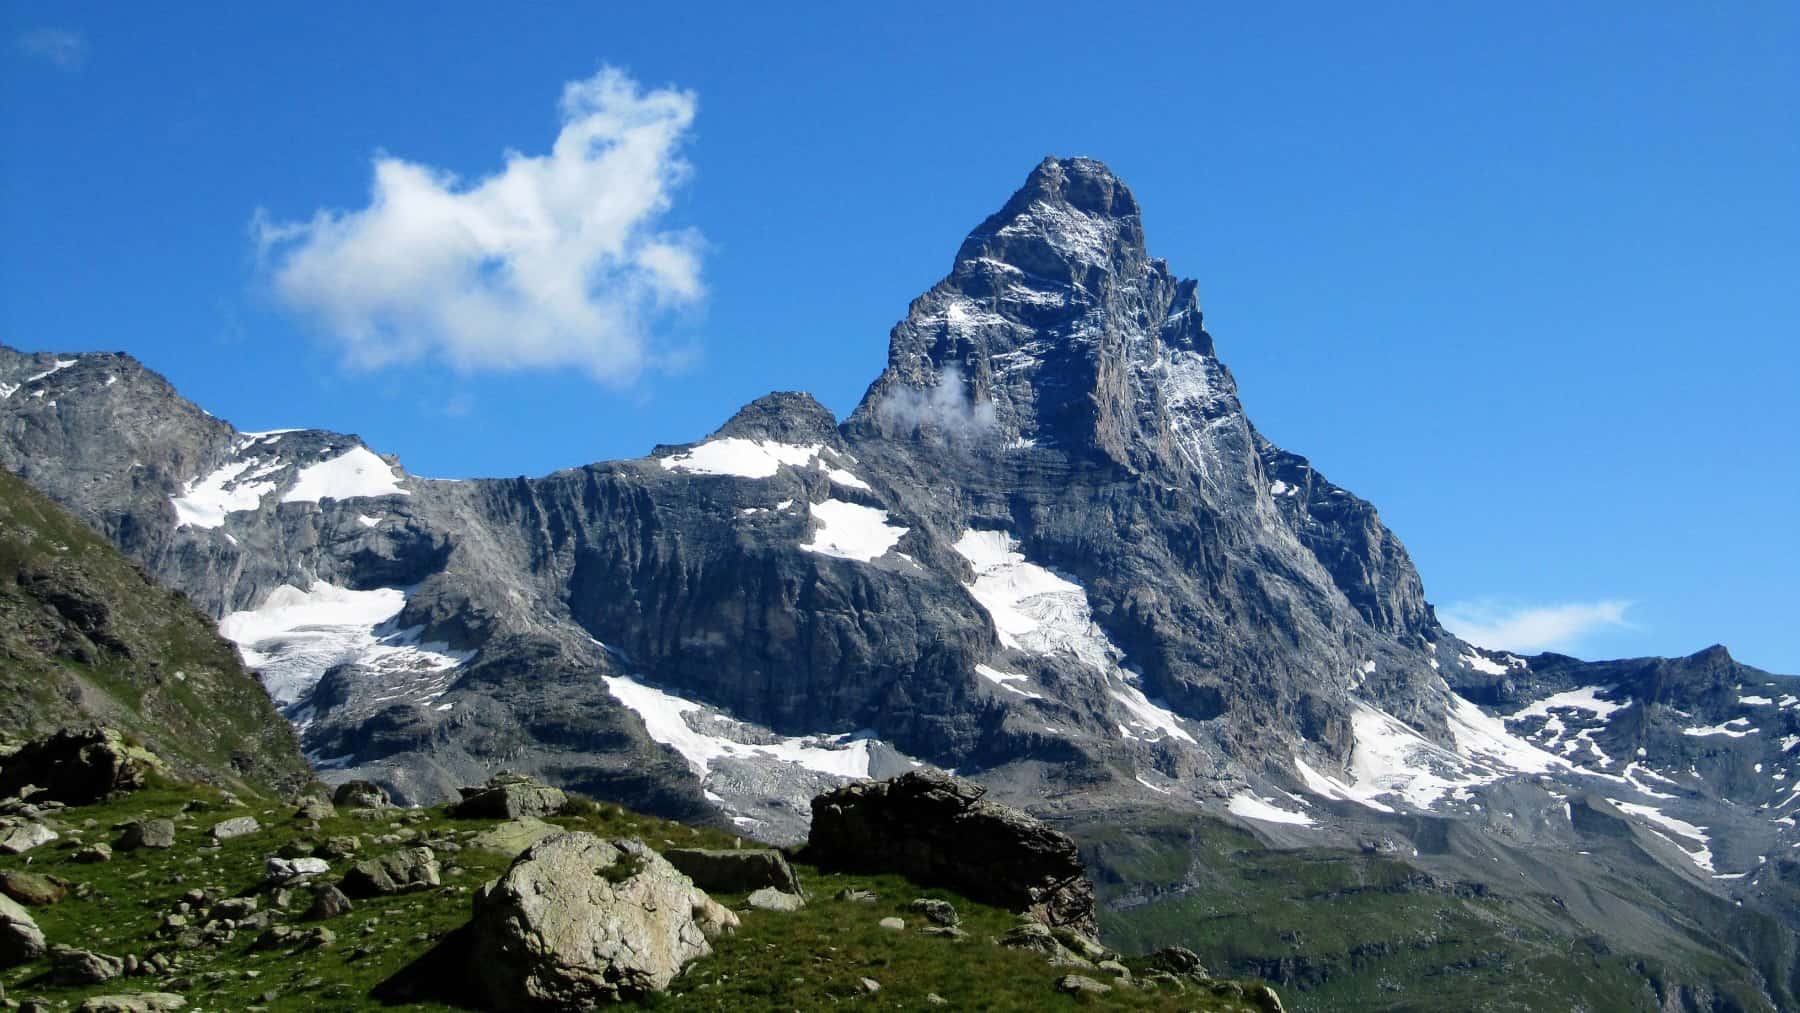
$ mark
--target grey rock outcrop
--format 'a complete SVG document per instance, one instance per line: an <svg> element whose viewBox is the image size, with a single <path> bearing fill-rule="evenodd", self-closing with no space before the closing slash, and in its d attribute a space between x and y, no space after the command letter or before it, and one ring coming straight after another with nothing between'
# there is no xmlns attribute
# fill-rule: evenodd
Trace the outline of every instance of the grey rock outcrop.
<svg viewBox="0 0 1800 1013"><path fill-rule="evenodd" d="M477 893L473 907L474 961L486 1001L498 1010L578 1010L663 990L688 963L711 952L696 909L716 924L717 914L703 908L693 883L639 841L606 841L586 833L567 833L544 840L520 856L503 876Z"/></svg>
<svg viewBox="0 0 1800 1013"><path fill-rule="evenodd" d="M348 871L339 885L343 892L352 897L368 897L431 889L440 886L440 867L432 848L420 846L393 852L356 863Z"/></svg>
<svg viewBox="0 0 1800 1013"><path fill-rule="evenodd" d="M78 986L98 984L118 978L124 973L125 963L122 958L77 948L62 946L52 946L50 951L51 965L51 980L59 984Z"/></svg>
<svg viewBox="0 0 1800 1013"><path fill-rule="evenodd" d="M1065 926L1090 934L1097 933L1094 887L1083 866L1078 848L1070 838L1022 811L984 799L985 790L972 782L942 774L915 772L887 781L851 785L816 797L805 859L825 869L897 873L920 883L947 887L974 899L1028 913L1050 926Z"/></svg>
<svg viewBox="0 0 1800 1013"><path fill-rule="evenodd" d="M380 786L367 780L356 779L347 781L338 785L334 792L332 800L335 806L350 809L376 809L389 807L392 803L388 792Z"/></svg>
<svg viewBox="0 0 1800 1013"><path fill-rule="evenodd" d="M224 841L260 832L262 826L254 816L232 817L214 824L210 832L215 840Z"/></svg>
<svg viewBox="0 0 1800 1013"><path fill-rule="evenodd" d="M539 818L555 814L568 802L564 792L526 776L512 773L499 773L480 786L461 788L462 799L451 808L451 814L460 818L514 820L522 818Z"/></svg>
<svg viewBox="0 0 1800 1013"><path fill-rule="evenodd" d="M163 992L133 992L122 994L89 997L76 1007L76 1013L173 1013L187 1008L187 998L175 993Z"/></svg>
<svg viewBox="0 0 1800 1013"><path fill-rule="evenodd" d="M665 849L662 856L704 891L726 893L746 893L766 887L797 896L805 895L785 855L776 849L687 849Z"/></svg>
<svg viewBox="0 0 1800 1013"><path fill-rule="evenodd" d="M8 896L0 895L0 968L10 967L36 959L46 952L46 941L42 931L28 911Z"/></svg>
<svg viewBox="0 0 1800 1013"><path fill-rule="evenodd" d="M57 801L72 805L88 805L116 794L140 789L156 766L155 758L141 749L131 747L117 731L109 728L65 729L28 744L0 762L0 796L17 794L25 786L35 786L32 799Z"/></svg>
<svg viewBox="0 0 1800 1013"><path fill-rule="evenodd" d="M129 851L141 848L166 849L174 845L176 832L173 820L166 818L147 818L134 821L126 825L116 845L120 851Z"/></svg>

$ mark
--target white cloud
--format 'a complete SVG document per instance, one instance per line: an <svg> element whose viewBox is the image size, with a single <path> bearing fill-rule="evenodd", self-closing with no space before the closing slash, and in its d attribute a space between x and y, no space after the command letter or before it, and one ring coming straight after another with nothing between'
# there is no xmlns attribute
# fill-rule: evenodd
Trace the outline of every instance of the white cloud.
<svg viewBox="0 0 1800 1013"><path fill-rule="evenodd" d="M62 70L71 72L78 71L84 66L88 49L86 39L80 32L57 28L40 28L23 34L19 39L20 46L28 53L45 60Z"/></svg>
<svg viewBox="0 0 1800 1013"><path fill-rule="evenodd" d="M653 327L672 313L702 300L699 233L661 228L675 191L692 172L680 152L697 111L694 93L667 88L646 91L619 69L605 68L589 79L566 83L560 105L562 126L548 154L533 157L509 150L502 171L468 184L441 170L385 155L376 157L370 205L357 211L321 210L308 222L280 224L259 211L253 223L277 295L341 344L352 364L372 368L437 355L464 372L574 366L606 381L625 382L680 355L655 349Z"/></svg>
<svg viewBox="0 0 1800 1013"><path fill-rule="evenodd" d="M1624 600L1603 600L1592 602L1575 602L1538 606L1511 606L1488 601L1458 602L1439 608L1437 614L1443 625L1460 638L1481 647L1525 653L1549 650L1566 651L1580 643L1584 637L1600 631L1631 628L1625 614L1632 603Z"/></svg>
<svg viewBox="0 0 1800 1013"><path fill-rule="evenodd" d="M924 426L930 426L947 439L975 438L993 431L997 425L996 412L991 402L975 402L968 391L959 368L952 363L943 370L934 386L928 389L897 387L890 390L876 405L877 414L889 425L904 434Z"/></svg>

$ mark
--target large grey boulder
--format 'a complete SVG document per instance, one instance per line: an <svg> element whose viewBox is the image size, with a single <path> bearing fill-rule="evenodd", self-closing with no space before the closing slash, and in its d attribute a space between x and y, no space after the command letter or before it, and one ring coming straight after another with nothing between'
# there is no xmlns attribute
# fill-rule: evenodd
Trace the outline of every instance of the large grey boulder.
<svg viewBox="0 0 1800 1013"><path fill-rule="evenodd" d="M0 830L0 852L18 855L58 838L58 834L40 822L23 822Z"/></svg>
<svg viewBox="0 0 1800 1013"><path fill-rule="evenodd" d="M547 786L527 776L503 771L494 776L485 785L461 788L462 800L450 808L450 814L458 818L515 820L526 817L537 818L555 814L567 803L567 795L559 789Z"/></svg>
<svg viewBox="0 0 1800 1013"><path fill-rule="evenodd" d="M721 912L690 880L639 840L605 840L588 833L564 833L544 840L523 853L499 879L481 889L474 898L473 961L485 1001L498 1010L580 1010L665 989L688 963L710 953L706 930L722 926Z"/></svg>
<svg viewBox="0 0 1800 1013"><path fill-rule="evenodd" d="M350 897L365 897L393 894L434 888L440 885L440 868L432 848L420 846L390 853L357 863L347 872L339 888Z"/></svg>
<svg viewBox="0 0 1800 1013"><path fill-rule="evenodd" d="M77 986L105 983L124 974L125 966L123 959L110 955L76 948L57 945L51 948L51 979L55 984Z"/></svg>
<svg viewBox="0 0 1800 1013"><path fill-rule="evenodd" d="M813 820L804 858L822 868L861 872L892 872L921 883L955 890L971 898L1029 914L1046 925L1071 928L1088 935L1097 935L1094 888L1072 839L1022 811L982 799L985 789L969 781L939 773L919 771L886 781L854 783L816 797L812 804Z"/></svg>
<svg viewBox="0 0 1800 1013"><path fill-rule="evenodd" d="M175 839L175 825L171 819L163 818L140 819L126 825L116 845L119 850L128 851L140 848L163 849L172 847Z"/></svg>
<svg viewBox="0 0 1800 1013"><path fill-rule="evenodd" d="M668 849L662 856L704 890L719 893L747 893L766 887L788 894L804 896L804 892L784 854L776 849Z"/></svg>
<svg viewBox="0 0 1800 1013"><path fill-rule="evenodd" d="M0 968L10 967L36 959L44 954L46 947L45 937L28 911L11 898L0 893Z"/></svg>
<svg viewBox="0 0 1800 1013"><path fill-rule="evenodd" d="M338 807L353 809L372 809L387 808L392 804L387 791L378 785L366 780L351 780L339 785L333 795L332 802Z"/></svg>

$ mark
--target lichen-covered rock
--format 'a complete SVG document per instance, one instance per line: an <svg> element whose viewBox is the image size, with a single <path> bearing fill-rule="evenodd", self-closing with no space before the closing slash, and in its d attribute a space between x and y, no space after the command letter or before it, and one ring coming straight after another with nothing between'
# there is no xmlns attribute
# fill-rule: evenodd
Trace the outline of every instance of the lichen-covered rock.
<svg viewBox="0 0 1800 1013"><path fill-rule="evenodd" d="M494 775L485 785L461 788L462 800L450 808L451 815L461 818L514 820L525 817L538 818L555 814L568 802L564 792L523 775L507 772Z"/></svg>
<svg viewBox="0 0 1800 1013"><path fill-rule="evenodd" d="M8 870L0 873L0 893L22 904L32 906L46 906L62 900L68 889L64 882L48 876L21 870Z"/></svg>
<svg viewBox="0 0 1800 1013"><path fill-rule="evenodd" d="M187 1000L179 994L160 992L134 992L122 994L89 997L76 1007L75 1013L174 1013L187 1007Z"/></svg>
<svg viewBox="0 0 1800 1013"><path fill-rule="evenodd" d="M392 894L433 888L440 885L440 868L432 848L421 846L394 852L356 863L346 874L340 887L350 897L364 897Z"/></svg>
<svg viewBox="0 0 1800 1013"><path fill-rule="evenodd" d="M760 910L783 913L797 911L805 906L805 899L797 894L785 892L772 887L764 887L750 893L746 900L751 907Z"/></svg>
<svg viewBox="0 0 1800 1013"><path fill-rule="evenodd" d="M1094 891L1073 839L1018 809L984 800L985 788L942 773L918 771L889 780L851 784L816 797L812 804L813 820L804 858L823 868L862 872L893 872L921 883L956 890L972 899L1025 912L1048 925L1071 928L1089 935L1097 934Z"/></svg>
<svg viewBox="0 0 1800 1013"><path fill-rule="evenodd" d="M563 831L560 827L532 817L525 817L498 824L480 832L468 841L468 847L516 856L543 839Z"/></svg>
<svg viewBox="0 0 1800 1013"><path fill-rule="evenodd" d="M211 834L216 841L223 841L258 832L261 828L260 824L256 818L248 816L232 818L218 822L211 829Z"/></svg>
<svg viewBox="0 0 1800 1013"><path fill-rule="evenodd" d="M565 833L546 839L519 856L504 875L478 892L474 900L473 962L485 1000L496 1010L578 1010L663 990L688 963L711 952L698 913L713 921L718 913L698 903L692 881L636 839L607 841L587 833Z"/></svg>
<svg viewBox="0 0 1800 1013"><path fill-rule="evenodd" d="M804 892L784 854L776 849L696 849L666 849L662 856L704 890L725 893L746 893L767 887L786 893L804 897Z"/></svg>

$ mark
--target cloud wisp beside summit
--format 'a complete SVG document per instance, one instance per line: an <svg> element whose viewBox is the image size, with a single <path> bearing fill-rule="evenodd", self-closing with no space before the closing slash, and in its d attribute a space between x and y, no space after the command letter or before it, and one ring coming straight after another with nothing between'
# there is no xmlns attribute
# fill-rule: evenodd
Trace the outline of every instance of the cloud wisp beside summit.
<svg viewBox="0 0 1800 1013"><path fill-rule="evenodd" d="M560 104L561 127L547 155L506 152L501 170L467 183L448 171L383 154L375 157L369 204L357 210L320 209L307 221L278 223L260 208L251 223L267 278L282 305L312 321L355 367L382 367L435 357L464 373L574 367L602 381L627 384L644 372L679 360L677 351L659 346L658 327L704 300L699 232L663 226L674 196L693 172L682 154L698 108L695 93L672 88L644 89L623 71L605 67L592 77L565 84Z"/></svg>
<svg viewBox="0 0 1800 1013"><path fill-rule="evenodd" d="M1462 639L1482 647L1526 653L1574 650L1591 634L1632 628L1625 615L1632 603L1624 600L1608 600L1540 605L1509 605L1489 600L1455 602L1437 609L1437 615L1443 626Z"/></svg>

